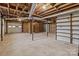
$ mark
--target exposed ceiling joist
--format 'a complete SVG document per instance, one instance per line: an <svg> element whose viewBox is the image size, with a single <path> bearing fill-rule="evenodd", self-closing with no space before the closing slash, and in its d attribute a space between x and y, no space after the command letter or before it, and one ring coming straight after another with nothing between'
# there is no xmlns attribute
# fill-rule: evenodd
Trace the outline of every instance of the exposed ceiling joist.
<svg viewBox="0 0 79 59"><path fill-rule="evenodd" d="M18 13L19 2L16 7L16 12L15 10L14 14L17 12Z"/></svg>
<svg viewBox="0 0 79 59"><path fill-rule="evenodd" d="M8 2L8 16L10 12L10 6Z"/></svg>
<svg viewBox="0 0 79 59"><path fill-rule="evenodd" d="M57 7L58 10L54 10L53 12L48 13L44 15L42 15L43 17L47 16L51 14L57 13L58 11L58 13L62 11L67 10L70 8L75 7L73 6L78 6L79 4L71 4L73 5L69 4L66 4L61 8L60 9L61 5L58 9ZM69 6L68 7L68 5L69 5Z"/></svg>
<svg viewBox="0 0 79 59"><path fill-rule="evenodd" d="M54 10L56 10L56 8L52 8L52 9L46 12L40 14L40 16L41 16L50 12ZM57 9L60 8L64 7L72 3L67 3L69 4L64 4L58 7ZM56 6L59 5L58 3ZM55 7L55 6L54 5L54 7Z"/></svg>
<svg viewBox="0 0 79 59"><path fill-rule="evenodd" d="M29 7L25 6L22 10L23 11L27 8Z"/></svg>
<svg viewBox="0 0 79 59"><path fill-rule="evenodd" d="M53 5L55 6L54 7L58 6L59 5L63 3L57 3Z"/></svg>
<svg viewBox="0 0 79 59"><path fill-rule="evenodd" d="M70 10L61 12L56 14L54 14L41 18L41 20L48 18L49 18L61 15L65 14L69 14L75 12L75 11L79 11L79 8L77 8Z"/></svg>
<svg viewBox="0 0 79 59"><path fill-rule="evenodd" d="M61 13L62 12L54 14L44 17L40 18L39 19L39 20L43 20L44 19L53 17L61 15L66 14L72 13L76 11L79 11L79 8L73 8L73 9L65 11L61 11L63 12ZM38 18L36 18L37 19L38 21ZM28 17L27 18L28 20ZM22 19L23 19L23 18L22 17ZM25 17L25 19L26 19L26 18Z"/></svg>
<svg viewBox="0 0 79 59"><path fill-rule="evenodd" d="M29 17L21 17L17 18L4 18L7 20L19 19L23 20L24 19L29 19ZM32 18L35 20L41 20L41 18L35 17Z"/></svg>
<svg viewBox="0 0 79 59"><path fill-rule="evenodd" d="M18 12L24 13L28 14L28 12L18 10ZM8 8L3 6L0 6L0 8L7 9L8 11ZM14 9L10 8L10 10L16 11L16 9Z"/></svg>

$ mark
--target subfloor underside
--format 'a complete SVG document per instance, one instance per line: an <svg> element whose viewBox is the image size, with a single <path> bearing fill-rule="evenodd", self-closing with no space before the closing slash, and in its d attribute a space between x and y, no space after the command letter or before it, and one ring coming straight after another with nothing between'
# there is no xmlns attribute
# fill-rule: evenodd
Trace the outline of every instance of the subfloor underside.
<svg viewBox="0 0 79 59"><path fill-rule="evenodd" d="M3 56L1 55L5 56L8 55L8 56L12 55L13 56L74 56L72 55L77 56L78 52L77 54L78 51L77 46L76 44L70 44L67 42L59 40L55 40L55 35L53 34L49 34L47 38L47 36L46 33L34 33L34 39L32 40L31 34L27 33L18 33L14 34L9 34L5 35L4 40L1 42L0 40L0 55Z"/></svg>

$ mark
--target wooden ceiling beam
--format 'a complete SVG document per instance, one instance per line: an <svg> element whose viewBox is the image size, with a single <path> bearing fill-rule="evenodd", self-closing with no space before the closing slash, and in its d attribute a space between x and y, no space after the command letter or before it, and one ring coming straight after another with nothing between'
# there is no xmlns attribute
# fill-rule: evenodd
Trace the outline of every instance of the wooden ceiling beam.
<svg viewBox="0 0 79 59"><path fill-rule="evenodd" d="M10 11L10 4L8 2L7 6L8 4L8 15L9 15ZM8 17L9 17L9 16L8 16Z"/></svg>
<svg viewBox="0 0 79 59"><path fill-rule="evenodd" d="M75 6L79 6L79 4L73 4L65 7L63 6L65 8L58 9L60 10L56 10L52 12L51 12L48 14L43 16L42 14L43 18L44 17L52 14L59 13L59 12L71 9ZM59 8L60 8L60 7L59 6Z"/></svg>
<svg viewBox="0 0 79 59"><path fill-rule="evenodd" d="M59 5L63 3L57 3L53 5L55 6L54 7L58 6Z"/></svg>
<svg viewBox="0 0 79 59"><path fill-rule="evenodd" d="M20 14L18 12L19 2L16 7L17 18L18 17L19 17Z"/></svg>
<svg viewBox="0 0 79 59"><path fill-rule="evenodd" d="M47 11L48 11L61 4L63 3L53 3L55 4L51 6L53 7L43 11L42 10L39 14L38 12L39 15L46 12Z"/></svg>
<svg viewBox="0 0 79 59"><path fill-rule="evenodd" d="M8 19L9 17L10 19L10 16L16 17L18 16L13 14L9 14L6 16L9 16ZM4 13L3 12L3 16L5 16L7 15Z"/></svg>
<svg viewBox="0 0 79 59"><path fill-rule="evenodd" d="M7 9L8 11L8 7L5 7L0 5L0 8ZM28 12L17 10L19 12L23 13L28 14ZM14 9L10 8L10 10L16 11L16 9Z"/></svg>
<svg viewBox="0 0 79 59"><path fill-rule="evenodd" d="M25 6L22 10L23 11L27 8L29 7Z"/></svg>
<svg viewBox="0 0 79 59"><path fill-rule="evenodd" d="M45 16L43 15L48 14L52 12L53 11L60 10L58 9L64 8L72 3L68 3L66 4L61 5L57 8L55 8L55 7L51 9L51 10L44 13L40 14L40 16Z"/></svg>
<svg viewBox="0 0 79 59"><path fill-rule="evenodd" d="M15 9L14 14L17 12L18 12L19 2L16 7L16 11Z"/></svg>

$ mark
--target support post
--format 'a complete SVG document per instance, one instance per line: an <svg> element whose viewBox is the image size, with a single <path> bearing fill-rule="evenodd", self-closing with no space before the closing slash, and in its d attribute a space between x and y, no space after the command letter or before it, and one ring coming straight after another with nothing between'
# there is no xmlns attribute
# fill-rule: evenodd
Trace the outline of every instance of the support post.
<svg viewBox="0 0 79 59"><path fill-rule="evenodd" d="M73 36L72 29L72 14L70 14L70 44L74 43L73 42L73 39L72 34Z"/></svg>
<svg viewBox="0 0 79 59"><path fill-rule="evenodd" d="M50 32L50 22L49 24L49 34Z"/></svg>
<svg viewBox="0 0 79 59"><path fill-rule="evenodd" d="M32 34L32 20L30 20L30 34Z"/></svg>
<svg viewBox="0 0 79 59"><path fill-rule="evenodd" d="M31 26L32 36L32 42L34 40L34 36L33 29L33 20L31 20L31 24L32 22Z"/></svg>
<svg viewBox="0 0 79 59"><path fill-rule="evenodd" d="M22 23L22 33L23 31L23 21Z"/></svg>
<svg viewBox="0 0 79 59"><path fill-rule="evenodd" d="M47 38L48 36L48 18L47 20Z"/></svg>
<svg viewBox="0 0 79 59"><path fill-rule="evenodd" d="M5 20L6 24L6 34L8 34L8 22L6 21Z"/></svg>
<svg viewBox="0 0 79 59"><path fill-rule="evenodd" d="M3 16L1 12L1 41L3 41Z"/></svg>
<svg viewBox="0 0 79 59"><path fill-rule="evenodd" d="M33 21L34 20L30 19L30 33L32 36L32 42L34 39L34 37L33 34L34 36L33 31Z"/></svg>
<svg viewBox="0 0 79 59"><path fill-rule="evenodd" d="M56 41L57 39L57 16L56 18L56 27L55 36Z"/></svg>
<svg viewBox="0 0 79 59"><path fill-rule="evenodd" d="M79 43L78 45L78 57L79 55Z"/></svg>

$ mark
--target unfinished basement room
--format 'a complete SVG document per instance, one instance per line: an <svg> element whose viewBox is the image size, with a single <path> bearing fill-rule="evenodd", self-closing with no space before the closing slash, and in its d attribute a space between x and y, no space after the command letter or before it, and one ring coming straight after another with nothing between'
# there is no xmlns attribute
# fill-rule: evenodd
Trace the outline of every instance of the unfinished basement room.
<svg viewBox="0 0 79 59"><path fill-rule="evenodd" d="M0 56L78 56L79 54L79 3L0 3Z"/></svg>

